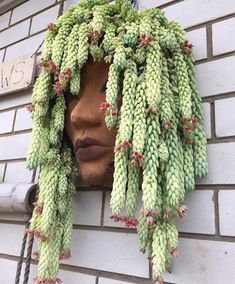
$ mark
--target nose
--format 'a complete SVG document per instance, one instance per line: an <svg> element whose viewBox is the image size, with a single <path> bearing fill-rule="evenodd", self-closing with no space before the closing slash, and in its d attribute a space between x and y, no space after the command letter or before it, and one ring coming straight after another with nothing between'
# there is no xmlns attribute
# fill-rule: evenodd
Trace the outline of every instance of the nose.
<svg viewBox="0 0 235 284"><path fill-rule="evenodd" d="M76 101L75 100L74 106L71 112L70 117L71 124L77 129L81 129L84 130L88 128L92 128L97 127L101 125L103 120L103 113L100 111L99 106L100 108L100 103L97 99L95 100L88 95L82 95L80 99Z"/></svg>

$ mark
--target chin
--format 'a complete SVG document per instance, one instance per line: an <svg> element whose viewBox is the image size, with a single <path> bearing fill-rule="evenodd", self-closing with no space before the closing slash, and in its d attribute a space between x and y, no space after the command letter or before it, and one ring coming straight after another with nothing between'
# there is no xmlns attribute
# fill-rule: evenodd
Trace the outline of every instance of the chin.
<svg viewBox="0 0 235 284"><path fill-rule="evenodd" d="M93 163L95 162L89 163L85 163L79 162L79 169L81 180L86 184L90 186L94 186L111 187L113 182L113 174L114 170L113 166L113 162L106 163L102 165L99 163Z"/></svg>

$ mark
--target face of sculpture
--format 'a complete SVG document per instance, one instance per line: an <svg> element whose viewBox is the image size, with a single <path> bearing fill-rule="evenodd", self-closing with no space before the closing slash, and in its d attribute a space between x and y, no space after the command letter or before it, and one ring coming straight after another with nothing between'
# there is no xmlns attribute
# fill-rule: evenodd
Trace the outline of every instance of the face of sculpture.
<svg viewBox="0 0 235 284"><path fill-rule="evenodd" d="M116 133L116 128L108 130L104 120L105 116L103 112L100 109L100 104L105 101L106 84L108 77L109 64L107 64L103 61L99 62L95 62L90 58L83 68L81 74L81 83L79 96L67 95L67 107L65 119L65 128L67 135L73 146L77 162L78 162L81 179L88 185L96 185L111 186L112 184L114 148Z"/></svg>

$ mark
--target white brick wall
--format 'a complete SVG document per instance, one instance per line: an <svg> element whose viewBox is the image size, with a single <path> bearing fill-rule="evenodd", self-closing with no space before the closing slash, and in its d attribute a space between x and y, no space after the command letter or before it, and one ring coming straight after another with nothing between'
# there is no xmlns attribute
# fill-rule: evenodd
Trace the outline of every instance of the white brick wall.
<svg viewBox="0 0 235 284"><path fill-rule="evenodd" d="M5 164L3 163L1 163L0 166L0 184L2 182L5 168Z"/></svg>
<svg viewBox="0 0 235 284"><path fill-rule="evenodd" d="M193 192L186 195L185 203L188 208L188 213L187 217L183 218L177 218L176 222L178 230L185 233L208 234L215 234L215 214L213 198L213 190L197 190Z"/></svg>
<svg viewBox="0 0 235 284"><path fill-rule="evenodd" d="M222 137L231 136L235 135L235 126L234 128L235 122L235 113L234 108L235 110L235 98L230 98L226 99L218 100L215 103L215 115L216 135L218 137Z"/></svg>
<svg viewBox="0 0 235 284"><path fill-rule="evenodd" d="M187 194L185 202L189 209L188 215L185 219L176 218L177 227L184 237L180 241L180 257L172 267L172 273L166 275L166 280L175 284L231 284L234 278L235 243L231 237L235 237L235 211L233 206L235 198L235 179L234 175L235 161L235 149L234 130L235 118L234 113L235 103L234 99L235 83L233 79L235 59L231 52L235 50L234 32L235 26L235 1L229 0L138 0L139 8L165 5L166 16L179 21L187 30L187 38L194 46L194 55L197 62L196 69L200 93L203 98L203 109L206 135L209 140L208 151L209 173L207 178L199 181L198 189L194 192ZM143 277L143 283L153 283L149 278L149 267L147 256L139 253L135 230L125 230L121 224L115 223L109 218L110 210L109 206L110 192L105 192L106 199L102 191L87 190L77 192L74 199L73 214L74 231L72 253L72 258L66 262L68 271L60 272L65 284L109 284L142 283L139 277ZM26 170L25 162L32 123L30 115L24 107L31 102L32 89L0 96L0 180L6 167L5 182L15 182L30 181L32 173ZM26 54L32 54L42 42L47 24L54 21L57 15L59 1L53 0L36 1L29 0L0 16L0 63L6 50L5 62ZM16 223L26 220L26 214L1 214L0 215L0 254L18 255L23 235L24 226ZM7 272L1 277L5 284L14 284L16 261L0 258L0 268ZM80 2L76 0L66 0L65 11L72 4ZM36 273L33 265L29 284L33 284L32 278ZM16 114L13 132L12 133L13 117L16 110ZM13 10L12 18L9 24L10 15ZM210 36L210 29L212 29L212 40ZM11 221L17 224L6 224ZM16 131L24 131L19 135ZM216 205L218 188L218 204Z"/></svg>
<svg viewBox="0 0 235 284"><path fill-rule="evenodd" d="M219 193L219 212L220 220L219 218L220 230L220 234L224 236L235 236L235 209L234 205L235 195L235 190L220 190Z"/></svg>
<svg viewBox="0 0 235 284"><path fill-rule="evenodd" d="M24 107L25 108L18 109L16 113L16 118L14 126L14 131L18 131L27 129L31 129L32 127L32 114Z"/></svg>
<svg viewBox="0 0 235 284"><path fill-rule="evenodd" d="M234 168L235 166L235 144L234 142L232 143L223 143L209 144L207 148L208 161L209 165L209 173L207 178L205 179L201 179L199 182L202 184L234 184L235 182Z"/></svg>
<svg viewBox="0 0 235 284"><path fill-rule="evenodd" d="M13 110L11 111L1 112L0 115L0 134L7 133L7 132L11 132L13 127L13 123L15 112L15 110Z"/></svg>
<svg viewBox="0 0 235 284"><path fill-rule="evenodd" d="M12 59L19 57L23 55L28 54L32 55L37 49L44 39L45 34L44 32L39 34L38 34L29 38L28 38L8 47L6 51L5 62ZM42 48L41 48L37 51L40 52Z"/></svg>
<svg viewBox="0 0 235 284"><path fill-rule="evenodd" d="M179 251L180 255L179 259L174 261L172 268L173 273L171 274L167 273L165 280L177 284L199 284L197 283L206 284L231 284L235 278L234 262L235 260L235 243L210 241L205 240L181 239L180 242Z"/></svg>
<svg viewBox="0 0 235 284"><path fill-rule="evenodd" d="M47 28L47 24L55 21L57 17L58 13L58 9L59 7L58 5L54 7L53 7L38 15L34 16L32 20L32 24L30 32L32 34L37 32L41 30L43 30ZM46 21L44 20L47 19Z"/></svg>
<svg viewBox="0 0 235 284"><path fill-rule="evenodd" d="M231 18L231 19L226 20L212 25L213 39L213 55L217 55L235 50L235 41L234 37L235 23L235 18Z"/></svg>
<svg viewBox="0 0 235 284"><path fill-rule="evenodd" d="M30 0L25 3L22 4L14 9L13 12L11 22L11 24L15 23L33 14L38 12L38 11L42 10L55 3L55 0L48 0L38 1Z"/></svg>
<svg viewBox="0 0 235 284"><path fill-rule="evenodd" d="M78 191L74 199L73 210L73 220L74 224L84 225L99 226L101 225L101 219L102 197L102 192L94 191L84 192L80 192Z"/></svg>
<svg viewBox="0 0 235 284"><path fill-rule="evenodd" d="M7 28L9 24L10 18L10 14L12 13L8 12L0 16L0 30Z"/></svg>
<svg viewBox="0 0 235 284"><path fill-rule="evenodd" d="M204 121L204 125L206 136L208 139L211 138L211 115L210 104L208 103L203 103L203 107Z"/></svg>
<svg viewBox="0 0 235 284"><path fill-rule="evenodd" d="M231 75L234 71L235 61L235 56L229 57L217 60L202 64L197 65L196 68L197 77L199 86L199 90L203 98L204 97L221 94L235 91L235 80L231 80Z"/></svg>
<svg viewBox="0 0 235 284"><path fill-rule="evenodd" d="M4 47L17 41L28 36L30 20L26 20L21 23L3 31L1 34L0 48Z"/></svg>
<svg viewBox="0 0 235 284"><path fill-rule="evenodd" d="M210 21L228 14L231 14L235 12L235 2L230 0L224 0L222 4L220 0L187 0L180 2L176 5L170 6L164 9L168 18L180 22L183 26L185 28L193 26ZM155 1L150 1L154 7Z"/></svg>
<svg viewBox="0 0 235 284"><path fill-rule="evenodd" d="M193 53L196 61L197 60L203 59L207 58L207 43L206 32L206 28L203 28L195 30L187 33L187 39L193 44L194 48L193 49Z"/></svg>
<svg viewBox="0 0 235 284"><path fill-rule="evenodd" d="M30 138L30 134L27 133L25 134L12 135L10 136L0 137L0 150L1 148L0 155L0 160L14 159L25 158L26 156Z"/></svg>
<svg viewBox="0 0 235 284"><path fill-rule="evenodd" d="M138 250L138 246L136 234L107 232L103 231L79 230L74 230L73 235L72 253L73 257L66 261L65 263L89 268L131 275L148 278L149 276L149 267L146 255L144 255Z"/></svg>
<svg viewBox="0 0 235 284"><path fill-rule="evenodd" d="M4 182L8 183L21 182L31 182L32 175L32 171L29 171L26 167L26 163L24 162L13 162L7 164L6 172Z"/></svg>

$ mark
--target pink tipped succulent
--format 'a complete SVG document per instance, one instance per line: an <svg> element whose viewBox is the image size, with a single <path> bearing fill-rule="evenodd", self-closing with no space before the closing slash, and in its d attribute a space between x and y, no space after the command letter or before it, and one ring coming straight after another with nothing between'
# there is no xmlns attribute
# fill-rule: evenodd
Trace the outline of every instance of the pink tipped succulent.
<svg viewBox="0 0 235 284"><path fill-rule="evenodd" d="M163 123L163 125L162 125L164 129L170 129L172 126L170 122L165 122L167 123Z"/></svg>
<svg viewBox="0 0 235 284"><path fill-rule="evenodd" d="M33 238L34 234L34 231L31 229L26 229L25 231L28 237L29 238Z"/></svg>
<svg viewBox="0 0 235 284"><path fill-rule="evenodd" d="M57 29L57 26L53 23L49 23L47 27L48 27L48 30L53 31Z"/></svg>
<svg viewBox="0 0 235 284"><path fill-rule="evenodd" d="M112 108L111 104L107 102L103 102L102 104L101 102L100 109L101 110L108 110L108 109Z"/></svg>
<svg viewBox="0 0 235 284"><path fill-rule="evenodd" d="M179 253L177 249L175 248L173 248L171 252L171 255L177 259L178 257L179 259Z"/></svg>
<svg viewBox="0 0 235 284"><path fill-rule="evenodd" d="M131 228L136 228L138 224L138 220L134 218L126 217L123 218L123 222L124 222L126 227Z"/></svg>
<svg viewBox="0 0 235 284"><path fill-rule="evenodd" d="M131 148L132 146L132 144L127 140L126 140L122 142L122 146L125 148Z"/></svg>
<svg viewBox="0 0 235 284"><path fill-rule="evenodd" d="M43 206L40 204L36 203L35 208L36 209L34 209L37 214L41 215L43 210Z"/></svg>
<svg viewBox="0 0 235 284"><path fill-rule="evenodd" d="M60 82L56 82L53 86L53 89L58 96L62 95L62 87Z"/></svg>
<svg viewBox="0 0 235 284"><path fill-rule="evenodd" d="M31 112L32 113L33 112L33 108L32 105L27 105L26 107L27 111Z"/></svg>
<svg viewBox="0 0 235 284"><path fill-rule="evenodd" d="M177 211L179 215L179 217L186 217L188 213L188 209L186 205L183 205L179 207Z"/></svg>
<svg viewBox="0 0 235 284"><path fill-rule="evenodd" d="M39 259L39 252L37 251L32 252L32 256L31 254L32 259L37 260Z"/></svg>
<svg viewBox="0 0 235 284"><path fill-rule="evenodd" d="M147 109L147 113L155 113L159 112L159 108L155 107L150 107Z"/></svg>
<svg viewBox="0 0 235 284"><path fill-rule="evenodd" d="M119 215L115 214L111 214L110 217L113 221L114 219L114 222L118 222L122 219Z"/></svg>
<svg viewBox="0 0 235 284"><path fill-rule="evenodd" d="M154 220L152 216L148 216L147 219L147 224L150 226L154 224Z"/></svg>
<svg viewBox="0 0 235 284"><path fill-rule="evenodd" d="M164 280L163 277L159 277L161 276L157 277L158 278L154 281L156 281L155 284L164 284Z"/></svg>

